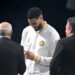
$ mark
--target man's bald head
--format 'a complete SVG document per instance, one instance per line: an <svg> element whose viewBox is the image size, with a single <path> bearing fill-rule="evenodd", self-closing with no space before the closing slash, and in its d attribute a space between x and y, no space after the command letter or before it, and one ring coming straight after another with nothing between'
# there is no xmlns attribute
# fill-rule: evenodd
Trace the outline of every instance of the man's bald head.
<svg viewBox="0 0 75 75"><path fill-rule="evenodd" d="M11 38L11 35L10 35L12 32L12 27L10 23L6 22L2 22L1 24L0 22L0 36L10 36Z"/></svg>

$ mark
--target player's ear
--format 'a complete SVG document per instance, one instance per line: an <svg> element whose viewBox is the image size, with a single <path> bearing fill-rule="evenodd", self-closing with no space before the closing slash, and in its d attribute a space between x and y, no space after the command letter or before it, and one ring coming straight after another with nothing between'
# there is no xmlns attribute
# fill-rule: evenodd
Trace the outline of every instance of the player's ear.
<svg viewBox="0 0 75 75"><path fill-rule="evenodd" d="M43 16L41 14L40 18L42 22L43 19Z"/></svg>
<svg viewBox="0 0 75 75"><path fill-rule="evenodd" d="M28 23L30 24L30 19L28 19Z"/></svg>
<svg viewBox="0 0 75 75"><path fill-rule="evenodd" d="M43 16L41 14L40 18L43 19Z"/></svg>

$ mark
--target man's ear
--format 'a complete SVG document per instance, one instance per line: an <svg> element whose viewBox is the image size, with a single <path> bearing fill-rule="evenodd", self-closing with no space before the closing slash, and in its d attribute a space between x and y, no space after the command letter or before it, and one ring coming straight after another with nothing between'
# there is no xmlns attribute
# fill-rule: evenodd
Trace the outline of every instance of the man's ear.
<svg viewBox="0 0 75 75"><path fill-rule="evenodd" d="M11 38L13 33L13 29L10 34L7 35Z"/></svg>
<svg viewBox="0 0 75 75"><path fill-rule="evenodd" d="M28 23L30 24L30 19L28 19Z"/></svg>
<svg viewBox="0 0 75 75"><path fill-rule="evenodd" d="M43 19L43 16L41 14L40 18Z"/></svg>
<svg viewBox="0 0 75 75"><path fill-rule="evenodd" d="M41 14L40 18L42 22L43 20L43 16Z"/></svg>
<svg viewBox="0 0 75 75"><path fill-rule="evenodd" d="M70 27L70 30L72 34L72 27Z"/></svg>

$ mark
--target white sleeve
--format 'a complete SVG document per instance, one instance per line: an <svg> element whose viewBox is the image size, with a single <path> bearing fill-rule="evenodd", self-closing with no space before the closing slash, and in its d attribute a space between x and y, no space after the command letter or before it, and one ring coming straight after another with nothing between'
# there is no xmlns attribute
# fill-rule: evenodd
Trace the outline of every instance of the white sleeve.
<svg viewBox="0 0 75 75"><path fill-rule="evenodd" d="M51 40L52 40L51 44L50 44L49 48L48 48L51 55L51 57L38 56L39 58L37 59L40 59L40 64L37 60L37 64L41 65L42 66L49 67L50 63L52 59L52 57L54 53L57 42L60 38L61 37L57 34L53 36Z"/></svg>
<svg viewBox="0 0 75 75"><path fill-rule="evenodd" d="M52 59L52 57L47 57L41 56L37 56L37 62L35 58L35 63L41 65L42 66L49 67L50 63ZM39 61L40 59L40 63Z"/></svg>
<svg viewBox="0 0 75 75"><path fill-rule="evenodd" d="M51 56L53 56L55 51L55 50L58 40L60 40L60 37L58 33L55 33L52 38L51 46L49 46L51 50L50 51Z"/></svg>
<svg viewBox="0 0 75 75"><path fill-rule="evenodd" d="M39 64L42 66L48 67L50 64L51 59L52 61L52 57L45 57L41 56L41 60Z"/></svg>
<svg viewBox="0 0 75 75"><path fill-rule="evenodd" d="M27 35L28 32L25 28L22 33L21 42L21 44L24 48L25 39Z"/></svg>

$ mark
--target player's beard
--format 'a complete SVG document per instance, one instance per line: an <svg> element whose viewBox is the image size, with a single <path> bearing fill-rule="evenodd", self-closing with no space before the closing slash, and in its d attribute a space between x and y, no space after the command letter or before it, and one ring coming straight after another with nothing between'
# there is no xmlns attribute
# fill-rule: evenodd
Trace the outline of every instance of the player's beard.
<svg viewBox="0 0 75 75"><path fill-rule="evenodd" d="M40 23L37 28L34 28L36 32L37 31L40 30L42 28L42 24Z"/></svg>

